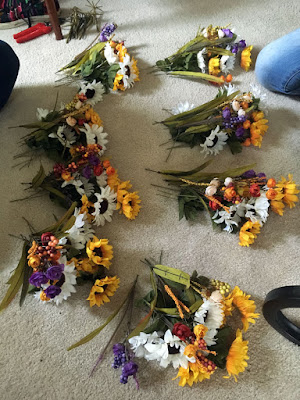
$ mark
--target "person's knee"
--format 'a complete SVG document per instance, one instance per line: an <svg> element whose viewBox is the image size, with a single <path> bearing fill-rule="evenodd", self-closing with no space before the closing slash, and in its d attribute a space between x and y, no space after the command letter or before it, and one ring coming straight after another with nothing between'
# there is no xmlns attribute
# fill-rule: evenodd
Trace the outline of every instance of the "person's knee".
<svg viewBox="0 0 300 400"><path fill-rule="evenodd" d="M19 70L20 64L19 60L17 56L13 50L6 42L0 41L0 48L1 60L5 61L0 63L2 64L0 68L2 73L4 73L3 69L5 68L10 74L17 75L17 74Z"/></svg>
<svg viewBox="0 0 300 400"><path fill-rule="evenodd" d="M278 85L278 71L276 59L270 53L268 46L266 46L258 55L255 66L255 70L256 76L259 82L266 88L270 90L279 90Z"/></svg>

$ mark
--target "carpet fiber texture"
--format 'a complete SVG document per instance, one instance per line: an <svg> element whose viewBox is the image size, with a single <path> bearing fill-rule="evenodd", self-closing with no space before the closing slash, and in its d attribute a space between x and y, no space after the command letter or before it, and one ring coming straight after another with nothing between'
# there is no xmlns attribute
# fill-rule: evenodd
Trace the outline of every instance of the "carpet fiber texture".
<svg viewBox="0 0 300 400"><path fill-rule="evenodd" d="M162 178L144 169L190 169L204 161L198 149L181 149L174 151L166 164L167 148L160 145L170 138L164 126L152 124L166 117L165 109L169 109L181 101L187 100L198 105L213 98L218 90L207 84L168 77L162 74L149 74L149 67L175 51L194 36L199 26L232 24L247 43L254 45L254 54L271 41L299 27L299 4L297 0L283 2L279 0L249 1L134 0L113 2L101 0L105 21L115 21L119 26L115 37L125 40L131 54L138 59L141 81L123 95L105 95L104 101L95 107L103 120L105 129L109 134L109 153L123 180L131 179L135 190L139 190L143 207L138 218L132 223L115 214L113 222L98 230L99 235L109 238L114 247L114 260L110 270L121 277L121 287L110 303L100 309L90 308L86 300L89 290L88 286L79 287L71 299L58 308L49 304L38 304L31 295L20 310L17 298L0 316L0 399L5 400L39 400L142 399L198 398L231 400L236 399L282 399L295 400L300 398L299 348L283 338L268 325L262 316L247 332L250 359L247 371L239 377L239 383L223 379L224 371L218 370L211 379L193 387L180 388L172 379L177 374L173 369L162 370L153 363L141 362L139 376L141 388L138 393L133 383L122 385L118 383L118 374L110 368L111 356L104 360L92 378L88 375L114 324L107 328L90 343L68 353L66 348L103 323L120 302L136 275L140 275L137 294L142 295L149 287L147 271L139 261L146 256L156 257L164 250L164 264L192 272L195 268L204 275L238 285L256 299L259 313L267 292L279 286L299 284L299 259L300 207L290 210L282 217L272 214L254 245L249 249L239 247L237 235L213 232L208 218L203 214L196 223L179 222L177 203L159 196L153 184L162 184ZM53 221L53 214L62 215L62 209L53 205L47 197L16 203L9 202L24 195L22 182L29 182L39 166L39 159L26 169L12 168L17 163L13 158L20 150L18 142L25 133L21 128L13 129L9 127L33 121L37 107L52 108L58 91L60 101L67 101L75 91L73 87L54 87L55 72L86 47L94 37L95 31L84 40L56 41L53 34L17 46L11 36L21 28L1 31L0 37L11 45L20 59L20 73L11 98L0 114L1 209L0 242L1 265L0 274L0 292L3 297L8 279L20 256L21 242L7 234L28 234L25 216L39 231ZM234 158L227 149L219 156L211 170L219 171L231 166L257 163L257 170L276 177L293 173L296 181L300 183L300 100L268 92L267 105L270 128L264 139L262 149L248 148ZM253 69L247 74L237 67L235 75L237 88L246 90L256 81ZM74 1L60 1L64 11L79 3ZM50 167L50 163L42 159L44 165Z"/></svg>

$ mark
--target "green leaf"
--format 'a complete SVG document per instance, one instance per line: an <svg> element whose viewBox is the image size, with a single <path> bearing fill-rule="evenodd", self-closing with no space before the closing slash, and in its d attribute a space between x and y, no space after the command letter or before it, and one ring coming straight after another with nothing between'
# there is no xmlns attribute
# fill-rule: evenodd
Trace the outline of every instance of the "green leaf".
<svg viewBox="0 0 300 400"><path fill-rule="evenodd" d="M230 138L227 142L228 145L230 149L232 154L236 154L241 153L243 148L241 143L237 140L230 140Z"/></svg>
<svg viewBox="0 0 300 400"><path fill-rule="evenodd" d="M41 165L39 170L35 177L33 178L32 183L32 188L35 189L36 189L41 186L41 185L46 177L46 175L43 166Z"/></svg>
<svg viewBox="0 0 300 400"><path fill-rule="evenodd" d="M174 76L177 76L188 77L198 79L202 79L213 82L218 83L222 83L224 82L223 79L218 77L200 72L182 71L171 71L167 73Z"/></svg>
<svg viewBox="0 0 300 400"><path fill-rule="evenodd" d="M157 300L157 295L158 295L157 291L157 287L152 270L150 272L150 278L151 282L154 292L154 297L150 304L150 310L148 314L140 321L136 327L130 334L127 338L127 340L131 338L140 334L140 332L144 331L147 326L155 308Z"/></svg>
<svg viewBox="0 0 300 400"><path fill-rule="evenodd" d="M231 344L232 344L233 332L232 328L228 326L225 326L225 327L219 330L216 336L217 341L216 345L212 346L209 347L209 350L214 351L218 354L215 356L210 354L207 358L208 358L214 362L218 367L224 369L226 365L226 358L228 354Z"/></svg>
<svg viewBox="0 0 300 400"><path fill-rule="evenodd" d="M48 231L53 233L60 229L73 214L76 206L77 204L78 203L74 202L66 213L54 224L48 227L42 231L36 233L37 236L42 234L43 233Z"/></svg>
<svg viewBox="0 0 300 400"><path fill-rule="evenodd" d="M27 258L28 244L24 242L23 247L22 254L17 267L14 271L13 275L9 279L8 283L10 286L7 291L0 305L0 312L4 310L11 302L12 301L22 285L23 281L25 267L27 262Z"/></svg>
<svg viewBox="0 0 300 400"><path fill-rule="evenodd" d="M158 275L162 277L181 284L188 288L190 287L190 275L178 269L173 268L162 265L156 265L153 269L154 272Z"/></svg>
<svg viewBox="0 0 300 400"><path fill-rule="evenodd" d="M155 310L164 314L175 316L178 316L179 314L178 309L176 308L155 308Z"/></svg>
<svg viewBox="0 0 300 400"><path fill-rule="evenodd" d="M25 298L28 292L29 286L29 280L32 270L28 265L28 263L25 263L24 268L23 279L23 283L20 298L19 303L20 307L23 305Z"/></svg>
<svg viewBox="0 0 300 400"><path fill-rule="evenodd" d="M208 166L213 162L213 159L212 159L202 164L198 167L194 169L187 171L183 171L167 170L159 171L160 174L167 175L184 177L187 176L194 175L194 174L199 172L204 169Z"/></svg>
<svg viewBox="0 0 300 400"><path fill-rule="evenodd" d="M155 331L163 331L165 328L165 323L159 318L155 320L149 327L144 330L144 333L149 334L149 333L153 333Z"/></svg>
<svg viewBox="0 0 300 400"><path fill-rule="evenodd" d="M189 307L192 314L196 312L203 303L203 301L204 300L200 299L198 300L193 304Z"/></svg>

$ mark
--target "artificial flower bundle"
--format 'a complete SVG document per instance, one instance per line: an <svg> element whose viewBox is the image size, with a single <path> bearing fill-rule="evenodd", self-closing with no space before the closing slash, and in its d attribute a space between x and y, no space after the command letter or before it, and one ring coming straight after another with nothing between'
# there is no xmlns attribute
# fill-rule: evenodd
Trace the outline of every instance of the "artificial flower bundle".
<svg viewBox="0 0 300 400"><path fill-rule="evenodd" d="M195 38L190 41L180 48L176 53L165 59L156 62L156 67L160 70L174 76L202 79L218 84L222 84L225 82L231 82L232 76L229 72L233 70L238 55L240 54L240 65L247 72L251 65L251 51L253 46L247 46L245 40L241 40L237 41L237 35L227 27L223 27L210 25L207 28L199 30Z"/></svg>
<svg viewBox="0 0 300 400"><path fill-rule="evenodd" d="M33 149L42 148L50 158L57 160L51 173L46 175L42 166L31 182L30 188L48 192L51 199L68 209L74 201L82 211L87 213L87 219L98 226L103 226L106 221L112 221L113 210L119 210L130 220L135 219L140 210L140 200L138 194L129 190L133 187L129 181L121 181L117 172L108 159L103 157L108 142L107 135L103 130L103 124L99 116L89 104L84 104L81 100L88 101L82 97L87 95L76 94L72 102L64 106L64 110L60 112L39 110L39 115L44 115L36 125L22 125L27 128L38 127L35 131L31 132L25 139L27 145Z"/></svg>
<svg viewBox="0 0 300 400"><path fill-rule="evenodd" d="M93 84L97 83L103 85L105 92L114 91L124 91L132 87L135 82L139 81L139 70L137 66L137 61L129 54L127 49L124 45L124 41L119 42L112 40L112 35L117 26L113 23L107 24L103 27L99 37L97 37L98 42L95 44L92 43L85 51L78 55L68 64L59 71L64 73L67 79L62 79L68 81L81 82Z"/></svg>
<svg viewBox="0 0 300 400"><path fill-rule="evenodd" d="M151 260L145 260L145 264L150 268L150 275L152 290L136 304L146 310L147 314L138 324L122 343L113 344L113 359L112 368L121 370L120 382L125 385L131 375L138 386L137 374L138 370L137 358L144 358L148 361L156 361L162 367L173 366L177 371L177 375L174 379L179 378L179 386L192 385L207 379L219 368L227 371L226 379L232 377L237 381L237 376L246 369L248 357L248 341L244 340L243 335L259 315L256 311L255 302L237 286L232 290L229 284L201 276L195 271L191 276L184 271L158 264ZM135 282L129 293L122 320L127 316L130 326L132 311ZM97 335L106 324L104 324L68 349L74 348L87 342ZM112 341L114 333L99 358L92 372L103 358L105 353ZM231 316L235 314L238 318L238 326L233 326Z"/></svg>
<svg viewBox="0 0 300 400"><path fill-rule="evenodd" d="M76 292L76 284L87 282L93 282L88 299L91 307L95 305L99 306L110 301L109 297L113 296L119 285L119 278L115 276L109 276L108 272L113 256L113 250L107 239L100 239L96 237L86 213L81 211L74 203L67 212L58 222L41 232L33 233L31 225L31 234L29 238L21 237L24 242L22 256L16 269L8 282L10 286L0 306L0 310L6 309L22 286L20 304L22 304L28 292L33 292L36 299L44 303L54 303L58 305L69 298L71 294Z"/></svg>
<svg viewBox="0 0 300 400"><path fill-rule="evenodd" d="M220 173L208 173L202 172L210 163L210 161L191 171L158 171L166 177L165 181L171 186L163 188L163 196L174 194L174 186L178 192L179 220L184 217L188 220L194 220L199 212L206 210L209 214L214 226L219 226L225 231L231 233L239 233L239 245L248 247L253 244L262 227L266 223L270 210L282 216L286 207L293 208L299 200L297 195L299 191L290 173L287 179L283 177L277 181L273 178L267 178L264 173L256 173L253 169L249 169L252 165L233 169Z"/></svg>
<svg viewBox="0 0 300 400"><path fill-rule="evenodd" d="M89 84L82 84L80 90L69 103L61 105L60 110L50 110L38 108L36 113L38 121L29 124L19 125L31 131L24 137L24 144L33 150L43 150L50 159L57 161L69 161L73 158L70 149L77 145L87 145L94 144L99 145L99 152L103 153L105 148L107 133L103 132L103 123L100 117L92 107L101 100L104 92L102 85L94 83L93 85ZM28 153L22 153L15 158L23 157Z"/></svg>
<svg viewBox="0 0 300 400"><path fill-rule="evenodd" d="M260 148L262 143L263 137L268 129L268 121L265 117L264 113L260 108L260 99L251 92L240 93L240 91L235 91L231 85L227 88L220 89L216 98L200 106L195 107L187 102L181 103L176 107L171 110L173 115L162 122L169 130L174 144L179 143L192 147L196 146L200 146L201 152L206 155L217 155L227 144L233 154L241 152L243 148L252 145Z"/></svg>

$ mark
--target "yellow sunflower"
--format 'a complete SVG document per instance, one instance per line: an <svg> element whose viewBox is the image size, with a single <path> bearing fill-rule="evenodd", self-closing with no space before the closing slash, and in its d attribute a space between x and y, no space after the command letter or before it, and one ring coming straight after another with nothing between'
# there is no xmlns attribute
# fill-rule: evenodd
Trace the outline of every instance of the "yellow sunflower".
<svg viewBox="0 0 300 400"><path fill-rule="evenodd" d="M73 261L75 262L75 266L78 271L82 271L87 273L94 274L99 270L99 265L94 264L89 258L77 259L73 258L69 261Z"/></svg>
<svg viewBox="0 0 300 400"><path fill-rule="evenodd" d="M267 126L268 120L263 118L264 115L263 112L254 112L252 116L254 120L255 121L251 123L250 129L251 143L255 146L260 148L261 146L262 141L263 137L267 131L268 129L268 124Z"/></svg>
<svg viewBox="0 0 300 400"><path fill-rule="evenodd" d="M94 212L94 204L88 200L87 196L85 195L83 195L81 199L81 203L82 203L80 211L81 214L86 213L87 220L90 222L91 222L94 220L94 216L90 214L93 212Z"/></svg>
<svg viewBox="0 0 300 400"><path fill-rule="evenodd" d="M102 279L97 279L94 284L87 299L88 300L90 301L90 307L97 305L99 308L103 303L110 302L109 296L110 297L112 297L118 288L119 287L120 279L115 276L113 277L108 277L108 276Z"/></svg>
<svg viewBox="0 0 300 400"><path fill-rule="evenodd" d="M86 119L91 125L95 124L99 126L99 127L104 125L100 117L96 111L95 112L93 108L89 108L85 113L85 117Z"/></svg>
<svg viewBox="0 0 300 400"><path fill-rule="evenodd" d="M122 206L123 201L125 197L128 193L128 190L131 189L132 186L129 180L120 183L117 188L117 206L116 208L117 210L121 208Z"/></svg>
<svg viewBox="0 0 300 400"><path fill-rule="evenodd" d="M134 81L138 81L140 80L139 77L139 70L137 66L137 60L135 60L132 56L132 61L133 63L131 67L133 71L136 76L134 79Z"/></svg>
<svg viewBox="0 0 300 400"><path fill-rule="evenodd" d="M212 372L208 372L200 363L192 363L188 362L188 368L186 368L180 367L177 376L172 380L179 378L180 378L179 385L179 386L183 387L187 384L191 387L194 383L201 382L206 379L210 379Z"/></svg>
<svg viewBox="0 0 300 400"><path fill-rule="evenodd" d="M209 74L214 76L218 76L218 75L221 71L219 67L220 67L220 60L217 55L216 57L210 58L208 64Z"/></svg>
<svg viewBox="0 0 300 400"><path fill-rule="evenodd" d="M121 44L123 43L119 43L116 47L116 49L118 52L118 54L120 62L123 62L124 58L124 57L127 53L127 51L126 47Z"/></svg>
<svg viewBox="0 0 300 400"><path fill-rule="evenodd" d="M113 258L113 248L112 246L108 244L108 240L106 239L99 239L95 236L94 235L93 240L94 241L89 241L86 246L86 252L90 260L97 265L101 265L105 267L105 268L109 268L111 264L110 260Z"/></svg>
<svg viewBox="0 0 300 400"><path fill-rule="evenodd" d="M275 190L279 191L277 192L281 194L282 194L282 198L283 202L289 206L291 208L295 207L295 203L299 201L297 194L300 192L297 188L297 186L293 180L293 178L292 174L288 174L288 180L282 176L281 177L281 181L277 182Z"/></svg>
<svg viewBox="0 0 300 400"><path fill-rule="evenodd" d="M141 207L139 204L141 201L136 191L132 193L129 193L124 197L122 205L122 211L126 217L130 220L134 220L137 216L139 213Z"/></svg>
<svg viewBox="0 0 300 400"><path fill-rule="evenodd" d="M113 91L115 91L119 89L123 91L125 91L125 89L123 81L123 75L117 73L115 77L113 87Z"/></svg>
<svg viewBox="0 0 300 400"><path fill-rule="evenodd" d="M242 334L241 330L237 329L236 338L233 342L229 350L226 360L226 368L229 375L223 377L229 379L232 375L237 383L236 376L240 373L244 371L248 364L246 362L249 358L247 354L248 350L248 341L243 341Z"/></svg>
<svg viewBox="0 0 300 400"><path fill-rule="evenodd" d="M259 317L259 313L255 313L256 307L254 300L250 300L251 295L246 295L240 288L236 286L233 290L224 300L224 313L227 317L227 315L231 315L233 310L236 308L238 309L241 315L241 320L243 324L243 329L246 333L249 327L249 323L255 324L255 318Z"/></svg>
<svg viewBox="0 0 300 400"><path fill-rule="evenodd" d="M261 226L260 226L259 222L254 222L254 223L249 220L241 227L239 235L239 241L240 239L239 245L241 246L245 246L249 247L249 245L253 244L255 239L257 238L257 234L259 234Z"/></svg>
<svg viewBox="0 0 300 400"><path fill-rule="evenodd" d="M247 72L250 69L252 61L251 58L251 52L253 48L253 46L252 45L247 47L242 51L241 56L241 62L240 64L243 69Z"/></svg>

